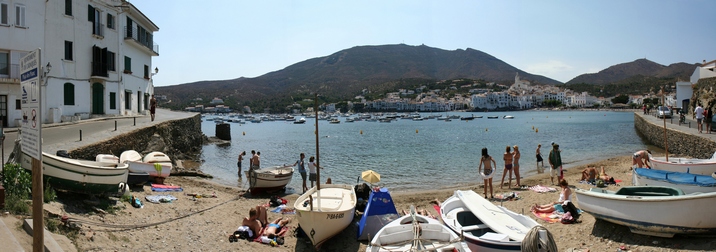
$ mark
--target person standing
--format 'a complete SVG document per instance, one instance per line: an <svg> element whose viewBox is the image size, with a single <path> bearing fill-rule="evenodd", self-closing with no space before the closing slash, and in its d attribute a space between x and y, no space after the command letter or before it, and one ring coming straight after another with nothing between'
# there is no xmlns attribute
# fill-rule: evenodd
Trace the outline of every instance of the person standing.
<svg viewBox="0 0 716 252"><path fill-rule="evenodd" d="M254 161L254 164L255 168L253 169L260 169L260 153L261 155L260 151L256 153L256 157Z"/></svg>
<svg viewBox="0 0 716 252"><path fill-rule="evenodd" d="M254 169L254 163L256 159L256 154L255 150L252 150L251 153L252 155L249 162L250 162L250 164L249 169L252 170Z"/></svg>
<svg viewBox="0 0 716 252"><path fill-rule="evenodd" d="M652 152L649 150L642 150L635 152L633 155L633 168L641 168L645 167L650 169L651 168L649 162L649 156Z"/></svg>
<svg viewBox="0 0 716 252"><path fill-rule="evenodd" d="M238 168L238 177L241 178L242 178L242 173L241 175L242 170L242 166L243 156L247 155L246 154L245 150L238 155L238 160L237 164Z"/></svg>
<svg viewBox="0 0 716 252"><path fill-rule="evenodd" d="M519 160L521 156L521 154L517 145L514 145L513 148L513 171L515 176L516 182L516 187L521 187L520 179L519 164Z"/></svg>
<svg viewBox="0 0 716 252"><path fill-rule="evenodd" d="M699 103L695 109L694 114L697 121L697 126L699 133L702 133L702 123L704 116L704 110L700 103Z"/></svg>
<svg viewBox="0 0 716 252"><path fill-rule="evenodd" d="M315 157L311 156L309 159L309 178L311 185L311 189L314 185L314 183L317 179L317 169L323 169L322 167L318 167L316 163L315 162Z"/></svg>
<svg viewBox="0 0 716 252"><path fill-rule="evenodd" d="M305 155L304 153L300 153L299 157L301 158L295 162L292 166L298 166L299 173L302 179L302 185L303 193L304 193L308 190L306 180L307 176L305 167L305 163L304 161Z"/></svg>
<svg viewBox="0 0 716 252"><path fill-rule="evenodd" d="M484 195L487 199L487 188L489 185L491 198L494 198L493 191L493 185L492 178L496 169L496 162L492 157L488 155L488 149L483 147L482 152L482 156L478 168L478 172L484 180ZM482 169L484 163L484 172Z"/></svg>
<svg viewBox="0 0 716 252"><path fill-rule="evenodd" d="M503 173L500 186L500 189L504 188L503 187L505 175L509 174L508 188L511 188L512 172L513 153L511 152L511 148L510 146L506 146L506 150L504 154L503 155L503 159L505 162Z"/></svg>
<svg viewBox="0 0 716 252"><path fill-rule="evenodd" d="M562 180L563 178L562 164L561 153L559 149L559 145L557 144L553 144L553 149L550 151L548 159L551 168L550 171L550 176L551 182L554 186L554 178L557 174L557 172L559 172L558 181Z"/></svg>
<svg viewBox="0 0 716 252"><path fill-rule="evenodd" d="M542 174L544 165L543 164L543 158L541 154L541 144L538 144L537 148L536 149L537 168L537 172Z"/></svg>
<svg viewBox="0 0 716 252"><path fill-rule="evenodd" d="M154 121L155 117L156 107L157 106L157 102L153 93L150 100L150 111L151 121Z"/></svg>

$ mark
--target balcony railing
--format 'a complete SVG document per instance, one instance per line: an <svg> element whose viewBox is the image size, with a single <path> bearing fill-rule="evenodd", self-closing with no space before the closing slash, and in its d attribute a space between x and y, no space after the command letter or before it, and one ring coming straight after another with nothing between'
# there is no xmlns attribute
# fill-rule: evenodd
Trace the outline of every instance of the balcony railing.
<svg viewBox="0 0 716 252"><path fill-rule="evenodd" d="M140 33L138 29L132 26L126 27L125 25L124 30L125 39L129 39L134 41L139 44L147 48L157 55L159 50L159 45L153 42L153 37L151 33L146 33L144 34Z"/></svg>
<svg viewBox="0 0 716 252"><path fill-rule="evenodd" d="M20 79L20 75L19 70L20 72L19 64L10 64L0 63L0 78Z"/></svg>
<svg viewBox="0 0 716 252"><path fill-rule="evenodd" d="M108 71L106 62L92 62L91 76L95 76L108 77Z"/></svg>

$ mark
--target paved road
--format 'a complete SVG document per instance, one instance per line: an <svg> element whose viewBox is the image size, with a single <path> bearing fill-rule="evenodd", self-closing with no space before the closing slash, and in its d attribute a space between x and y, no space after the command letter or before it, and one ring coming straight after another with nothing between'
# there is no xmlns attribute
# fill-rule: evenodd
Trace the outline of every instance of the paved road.
<svg viewBox="0 0 716 252"><path fill-rule="evenodd" d="M192 113L173 111L162 109L157 109L155 121L151 121L149 116L125 117L107 117L90 119L72 123L44 124L42 130L43 139L42 146L43 151L48 153L55 154L57 150L72 150L84 146L92 144L109 139L115 136L167 121L188 118L196 115L198 113ZM5 140L3 143L2 150L3 162L7 160L13 148L14 141L18 136L18 128L5 128ZM80 142L80 130L82 133L82 139ZM117 130L115 132L115 121Z"/></svg>
<svg viewBox="0 0 716 252"><path fill-rule="evenodd" d="M665 118L667 128L672 129L678 130L688 134L697 135L710 139L712 141L716 142L716 131L708 133L706 127L704 123L703 133L699 133L697 129L697 124L695 119L692 119L691 115L686 115L686 123L678 124L679 116L678 114L671 118ZM639 112L642 117L658 125L664 125L664 119L656 117L654 113L648 115L644 115Z"/></svg>

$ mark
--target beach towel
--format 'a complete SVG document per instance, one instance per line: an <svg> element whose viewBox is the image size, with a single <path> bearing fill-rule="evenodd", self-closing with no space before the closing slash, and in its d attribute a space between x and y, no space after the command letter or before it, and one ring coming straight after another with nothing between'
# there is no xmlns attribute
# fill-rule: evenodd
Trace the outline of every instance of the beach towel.
<svg viewBox="0 0 716 252"><path fill-rule="evenodd" d="M546 192L556 192L557 190L557 189L540 185L536 185L528 188L531 190L539 193Z"/></svg>
<svg viewBox="0 0 716 252"><path fill-rule="evenodd" d="M441 214L440 206L438 205L433 205L434 208L438 214L438 215L442 215Z"/></svg>
<svg viewBox="0 0 716 252"><path fill-rule="evenodd" d="M173 201L177 200L177 198L171 195L149 195L144 198L148 201L156 204L163 203L170 203Z"/></svg>
<svg viewBox="0 0 716 252"><path fill-rule="evenodd" d="M163 192L181 192L184 190L179 186L168 185L158 184L153 184L151 185L152 191Z"/></svg>

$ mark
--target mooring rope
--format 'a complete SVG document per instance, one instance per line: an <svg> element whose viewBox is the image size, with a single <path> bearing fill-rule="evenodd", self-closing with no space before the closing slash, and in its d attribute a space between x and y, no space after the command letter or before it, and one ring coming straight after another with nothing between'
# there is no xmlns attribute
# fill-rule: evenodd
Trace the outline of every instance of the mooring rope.
<svg viewBox="0 0 716 252"><path fill-rule="evenodd" d="M553 252L557 252L558 248L554 239L552 235L544 226L539 225L530 229L530 230L525 236L521 244L522 248L522 251L529 252L547 252L545 251ZM539 232L544 230L547 235L547 241L540 240Z"/></svg>

